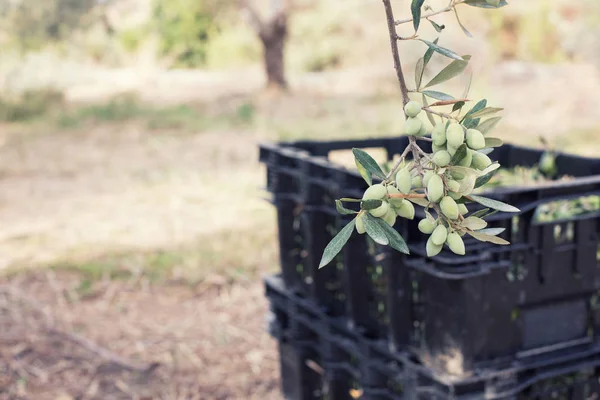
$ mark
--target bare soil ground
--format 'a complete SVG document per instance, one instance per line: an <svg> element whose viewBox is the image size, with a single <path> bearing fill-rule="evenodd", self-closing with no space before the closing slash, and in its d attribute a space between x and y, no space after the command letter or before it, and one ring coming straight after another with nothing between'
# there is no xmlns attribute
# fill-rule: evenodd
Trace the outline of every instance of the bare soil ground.
<svg viewBox="0 0 600 400"><path fill-rule="evenodd" d="M0 399L270 399L279 399L277 355L274 342L264 331L265 302L260 284L237 285L200 291L178 285L150 285L142 280L100 282L92 294L80 298L76 291L80 279L76 274L47 272L25 273L0 284Z"/></svg>

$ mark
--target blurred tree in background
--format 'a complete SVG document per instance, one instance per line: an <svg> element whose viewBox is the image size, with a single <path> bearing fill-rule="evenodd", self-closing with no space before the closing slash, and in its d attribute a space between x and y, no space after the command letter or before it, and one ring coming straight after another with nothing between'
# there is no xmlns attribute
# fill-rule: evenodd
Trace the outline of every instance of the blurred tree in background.
<svg viewBox="0 0 600 400"><path fill-rule="evenodd" d="M229 8L230 2L226 0L154 0L151 25L153 30L160 36L160 55L171 59L174 67L190 68L202 66L206 63L208 45L212 35L216 34L219 30L219 15Z"/></svg>
<svg viewBox="0 0 600 400"><path fill-rule="evenodd" d="M66 39L75 29L89 24L99 16L105 16L102 11L109 1L92 0L0 0L0 11L2 15L2 31L10 33L10 39L23 51L39 49L51 42L56 42Z"/></svg>

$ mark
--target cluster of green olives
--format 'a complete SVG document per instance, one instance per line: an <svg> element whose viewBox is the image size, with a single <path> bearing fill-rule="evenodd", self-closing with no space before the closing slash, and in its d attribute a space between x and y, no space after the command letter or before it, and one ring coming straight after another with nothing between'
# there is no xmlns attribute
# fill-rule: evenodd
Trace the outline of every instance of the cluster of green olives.
<svg viewBox="0 0 600 400"><path fill-rule="evenodd" d="M370 186L363 195L362 200L381 200L382 204L378 207L368 211L372 216L382 219L391 226L394 225L398 216L408 219L414 219L415 213L414 205L406 199L390 197L390 195L403 193L407 194L410 190L410 180L409 187L399 185L395 186L391 184L387 185L377 184ZM356 221L356 229L358 233L363 234L365 233L364 217L361 214ZM402 192L403 187L406 191Z"/></svg>

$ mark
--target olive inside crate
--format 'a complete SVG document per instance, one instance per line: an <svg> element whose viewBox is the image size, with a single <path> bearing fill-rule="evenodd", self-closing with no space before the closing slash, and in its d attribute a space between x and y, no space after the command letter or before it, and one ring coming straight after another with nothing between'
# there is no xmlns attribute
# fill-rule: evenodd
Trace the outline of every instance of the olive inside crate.
<svg viewBox="0 0 600 400"><path fill-rule="evenodd" d="M354 234L340 255L328 267L317 269L325 246L349 219L336 213L334 200L343 197L360 197L367 186L357 172L331 162L328 158L332 152L354 148L383 149L388 160L401 153L409 142L406 137L348 141L309 141L262 145L260 155L267 168L267 184L277 211L282 275L288 290L307 298L330 315L345 317L352 328L369 337L386 339L395 347L410 346L423 359L449 361L436 366L443 370L452 367L456 354L460 355L460 368L467 370L492 362L504 363L566 348L592 345L600 335L600 281L599 254L600 214L595 211L560 220L540 221L535 213L553 202L600 196L600 160L564 154L556 155L557 175L569 175L574 179L535 186L494 188L481 194L516 206L522 211L517 214L499 213L489 218L490 227L507 228L500 236L510 241L510 247L467 240L467 255L461 257L446 251L431 259L425 256L425 238L417 229L418 220L425 215L419 206L415 220L398 219L395 227L409 243L411 255L407 256L375 244L364 235ZM541 150L506 144L489 155L506 168L536 165L542 154ZM470 211L475 211L478 205L469 205Z"/></svg>

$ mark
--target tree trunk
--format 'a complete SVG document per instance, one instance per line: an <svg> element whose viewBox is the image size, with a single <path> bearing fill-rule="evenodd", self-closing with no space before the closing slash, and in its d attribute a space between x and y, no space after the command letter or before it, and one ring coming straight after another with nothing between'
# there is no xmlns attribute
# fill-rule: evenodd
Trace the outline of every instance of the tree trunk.
<svg viewBox="0 0 600 400"><path fill-rule="evenodd" d="M285 75L284 53L287 36L287 14L281 13L264 25L260 33L260 37L264 48L264 57L267 81L267 88L274 89L283 90L287 89L287 83Z"/></svg>

